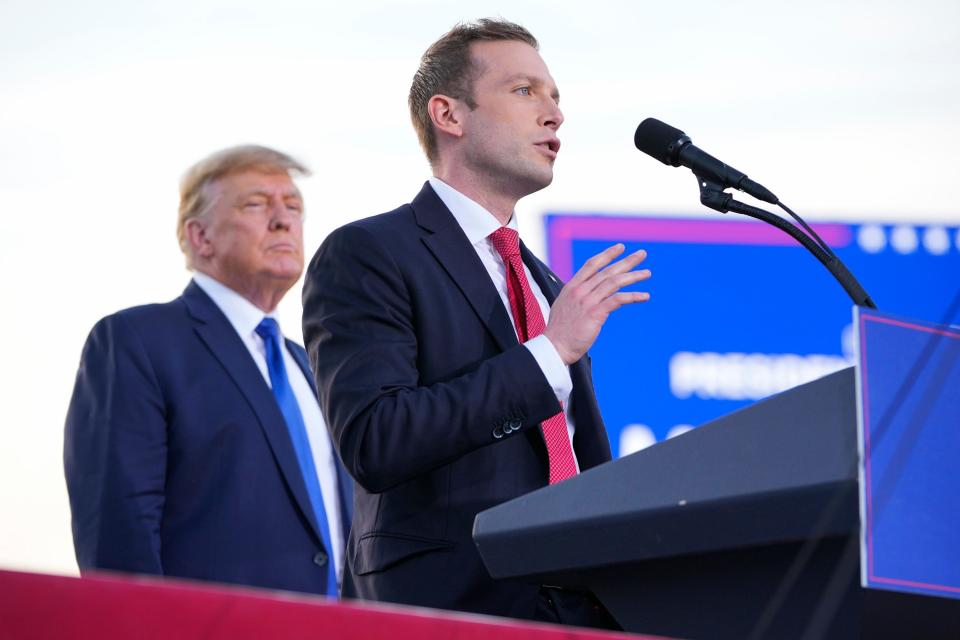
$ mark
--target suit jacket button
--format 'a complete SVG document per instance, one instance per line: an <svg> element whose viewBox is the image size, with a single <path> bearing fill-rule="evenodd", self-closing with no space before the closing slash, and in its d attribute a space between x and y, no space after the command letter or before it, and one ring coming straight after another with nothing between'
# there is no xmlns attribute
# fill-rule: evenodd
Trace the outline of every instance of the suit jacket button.
<svg viewBox="0 0 960 640"><path fill-rule="evenodd" d="M313 560L314 563L319 566L325 566L328 561L328 554L324 551L319 551L314 555Z"/></svg>
<svg viewBox="0 0 960 640"><path fill-rule="evenodd" d="M507 422L507 427L510 432L518 431L522 425L522 421L518 419L514 419Z"/></svg>
<svg viewBox="0 0 960 640"><path fill-rule="evenodd" d="M496 439L502 439L504 436L504 432L500 425L494 428L493 433L493 437Z"/></svg>

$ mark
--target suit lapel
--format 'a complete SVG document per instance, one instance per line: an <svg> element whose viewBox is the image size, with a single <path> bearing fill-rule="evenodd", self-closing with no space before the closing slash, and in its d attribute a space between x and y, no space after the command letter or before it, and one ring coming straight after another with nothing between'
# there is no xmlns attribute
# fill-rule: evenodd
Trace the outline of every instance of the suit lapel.
<svg viewBox="0 0 960 640"><path fill-rule="evenodd" d="M418 224L429 232L422 240L428 249L448 273L498 345L504 351L518 344L516 332L504 307L501 298L475 250L451 213L427 183L411 204Z"/></svg>
<svg viewBox="0 0 960 640"><path fill-rule="evenodd" d="M308 358L306 354L298 344L288 339L284 338L285 343L287 350L293 357L307 381L310 388L315 398L319 399L312 371L309 366Z"/></svg>
<svg viewBox="0 0 960 640"><path fill-rule="evenodd" d="M338 484L339 505L342 525L343 540L346 540L349 534L353 508L353 482L342 463L337 448L331 444L336 468ZM312 391L319 402L319 398L306 352L298 344L286 339L288 350L293 356L307 380Z"/></svg>
<svg viewBox="0 0 960 640"><path fill-rule="evenodd" d="M530 271L534 279L547 300L548 304L552 306L563 285L562 281L544 264L538 259L534 255L521 241L520 246L522 260Z"/></svg>
<svg viewBox="0 0 960 640"><path fill-rule="evenodd" d="M422 238L424 243L449 274L503 351L518 344L515 330L498 293L475 250L450 212L427 182L411 204L417 223L429 233ZM575 436L575 448L582 463L592 466L610 457L609 448L594 396L586 357L570 366L573 389L571 396L572 408L576 413L578 426ZM552 307L564 283L521 242L522 258L548 302ZM539 429L530 431L530 439L543 451L545 463L546 448ZM596 455L594 449L605 449L607 453L604 459L601 451Z"/></svg>
<svg viewBox="0 0 960 640"><path fill-rule="evenodd" d="M303 478L283 416L270 389L242 341L218 307L195 283L191 282L182 296L195 323L195 331L237 386L247 400L263 431L287 485L318 540L323 540L315 520Z"/></svg>
<svg viewBox="0 0 960 640"><path fill-rule="evenodd" d="M581 470L585 470L610 459L610 448L592 384L588 357L585 356L569 367L573 388L570 400L576 426L573 444ZM563 286L563 282L544 264L538 259L521 243L521 251L524 262L552 307Z"/></svg>

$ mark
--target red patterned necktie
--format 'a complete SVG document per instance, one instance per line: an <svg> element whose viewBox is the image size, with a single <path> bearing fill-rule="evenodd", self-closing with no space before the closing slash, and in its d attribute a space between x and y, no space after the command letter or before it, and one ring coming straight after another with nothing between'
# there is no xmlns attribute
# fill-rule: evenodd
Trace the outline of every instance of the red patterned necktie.
<svg viewBox="0 0 960 640"><path fill-rule="evenodd" d="M546 325L540 306L532 291L524 270L519 245L519 236L516 230L506 227L501 227L489 236L494 247L502 257L506 267L508 298L512 310L516 331L521 343L525 342L543 333ZM577 474L575 459L568 433L564 412L561 411L541 423L541 428L547 447L549 466L549 484L554 484Z"/></svg>

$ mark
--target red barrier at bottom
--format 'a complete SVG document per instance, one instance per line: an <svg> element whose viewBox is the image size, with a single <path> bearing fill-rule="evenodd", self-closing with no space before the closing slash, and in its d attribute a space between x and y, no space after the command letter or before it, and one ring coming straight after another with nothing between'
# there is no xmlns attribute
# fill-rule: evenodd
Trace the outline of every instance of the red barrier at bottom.
<svg viewBox="0 0 960 640"><path fill-rule="evenodd" d="M22 640L62 638L107 640L118 639L213 639L316 638L325 640L387 638L394 640L468 640L486 638L501 640L610 640L646 637L629 634L593 631L484 616L402 606L335 601L305 595L114 574L80 578L0 571L0 638Z"/></svg>

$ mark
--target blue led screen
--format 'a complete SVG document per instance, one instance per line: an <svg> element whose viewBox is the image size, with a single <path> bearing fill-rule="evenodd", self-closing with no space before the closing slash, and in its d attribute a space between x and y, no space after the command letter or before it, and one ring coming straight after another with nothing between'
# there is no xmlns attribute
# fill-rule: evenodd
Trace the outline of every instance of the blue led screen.
<svg viewBox="0 0 960 640"><path fill-rule="evenodd" d="M852 301L824 267L792 238L770 225L733 215L696 218L549 213L545 218L548 263L566 281L587 259L615 242L625 242L628 251L645 248L653 278L635 288L651 292L651 301L620 309L610 317L591 351L595 384L615 455L623 455L752 403L764 397L853 364ZM853 223L813 225L815 230L847 265L882 311L946 324L957 323L960 318L944 316L960 290L960 227Z"/></svg>

